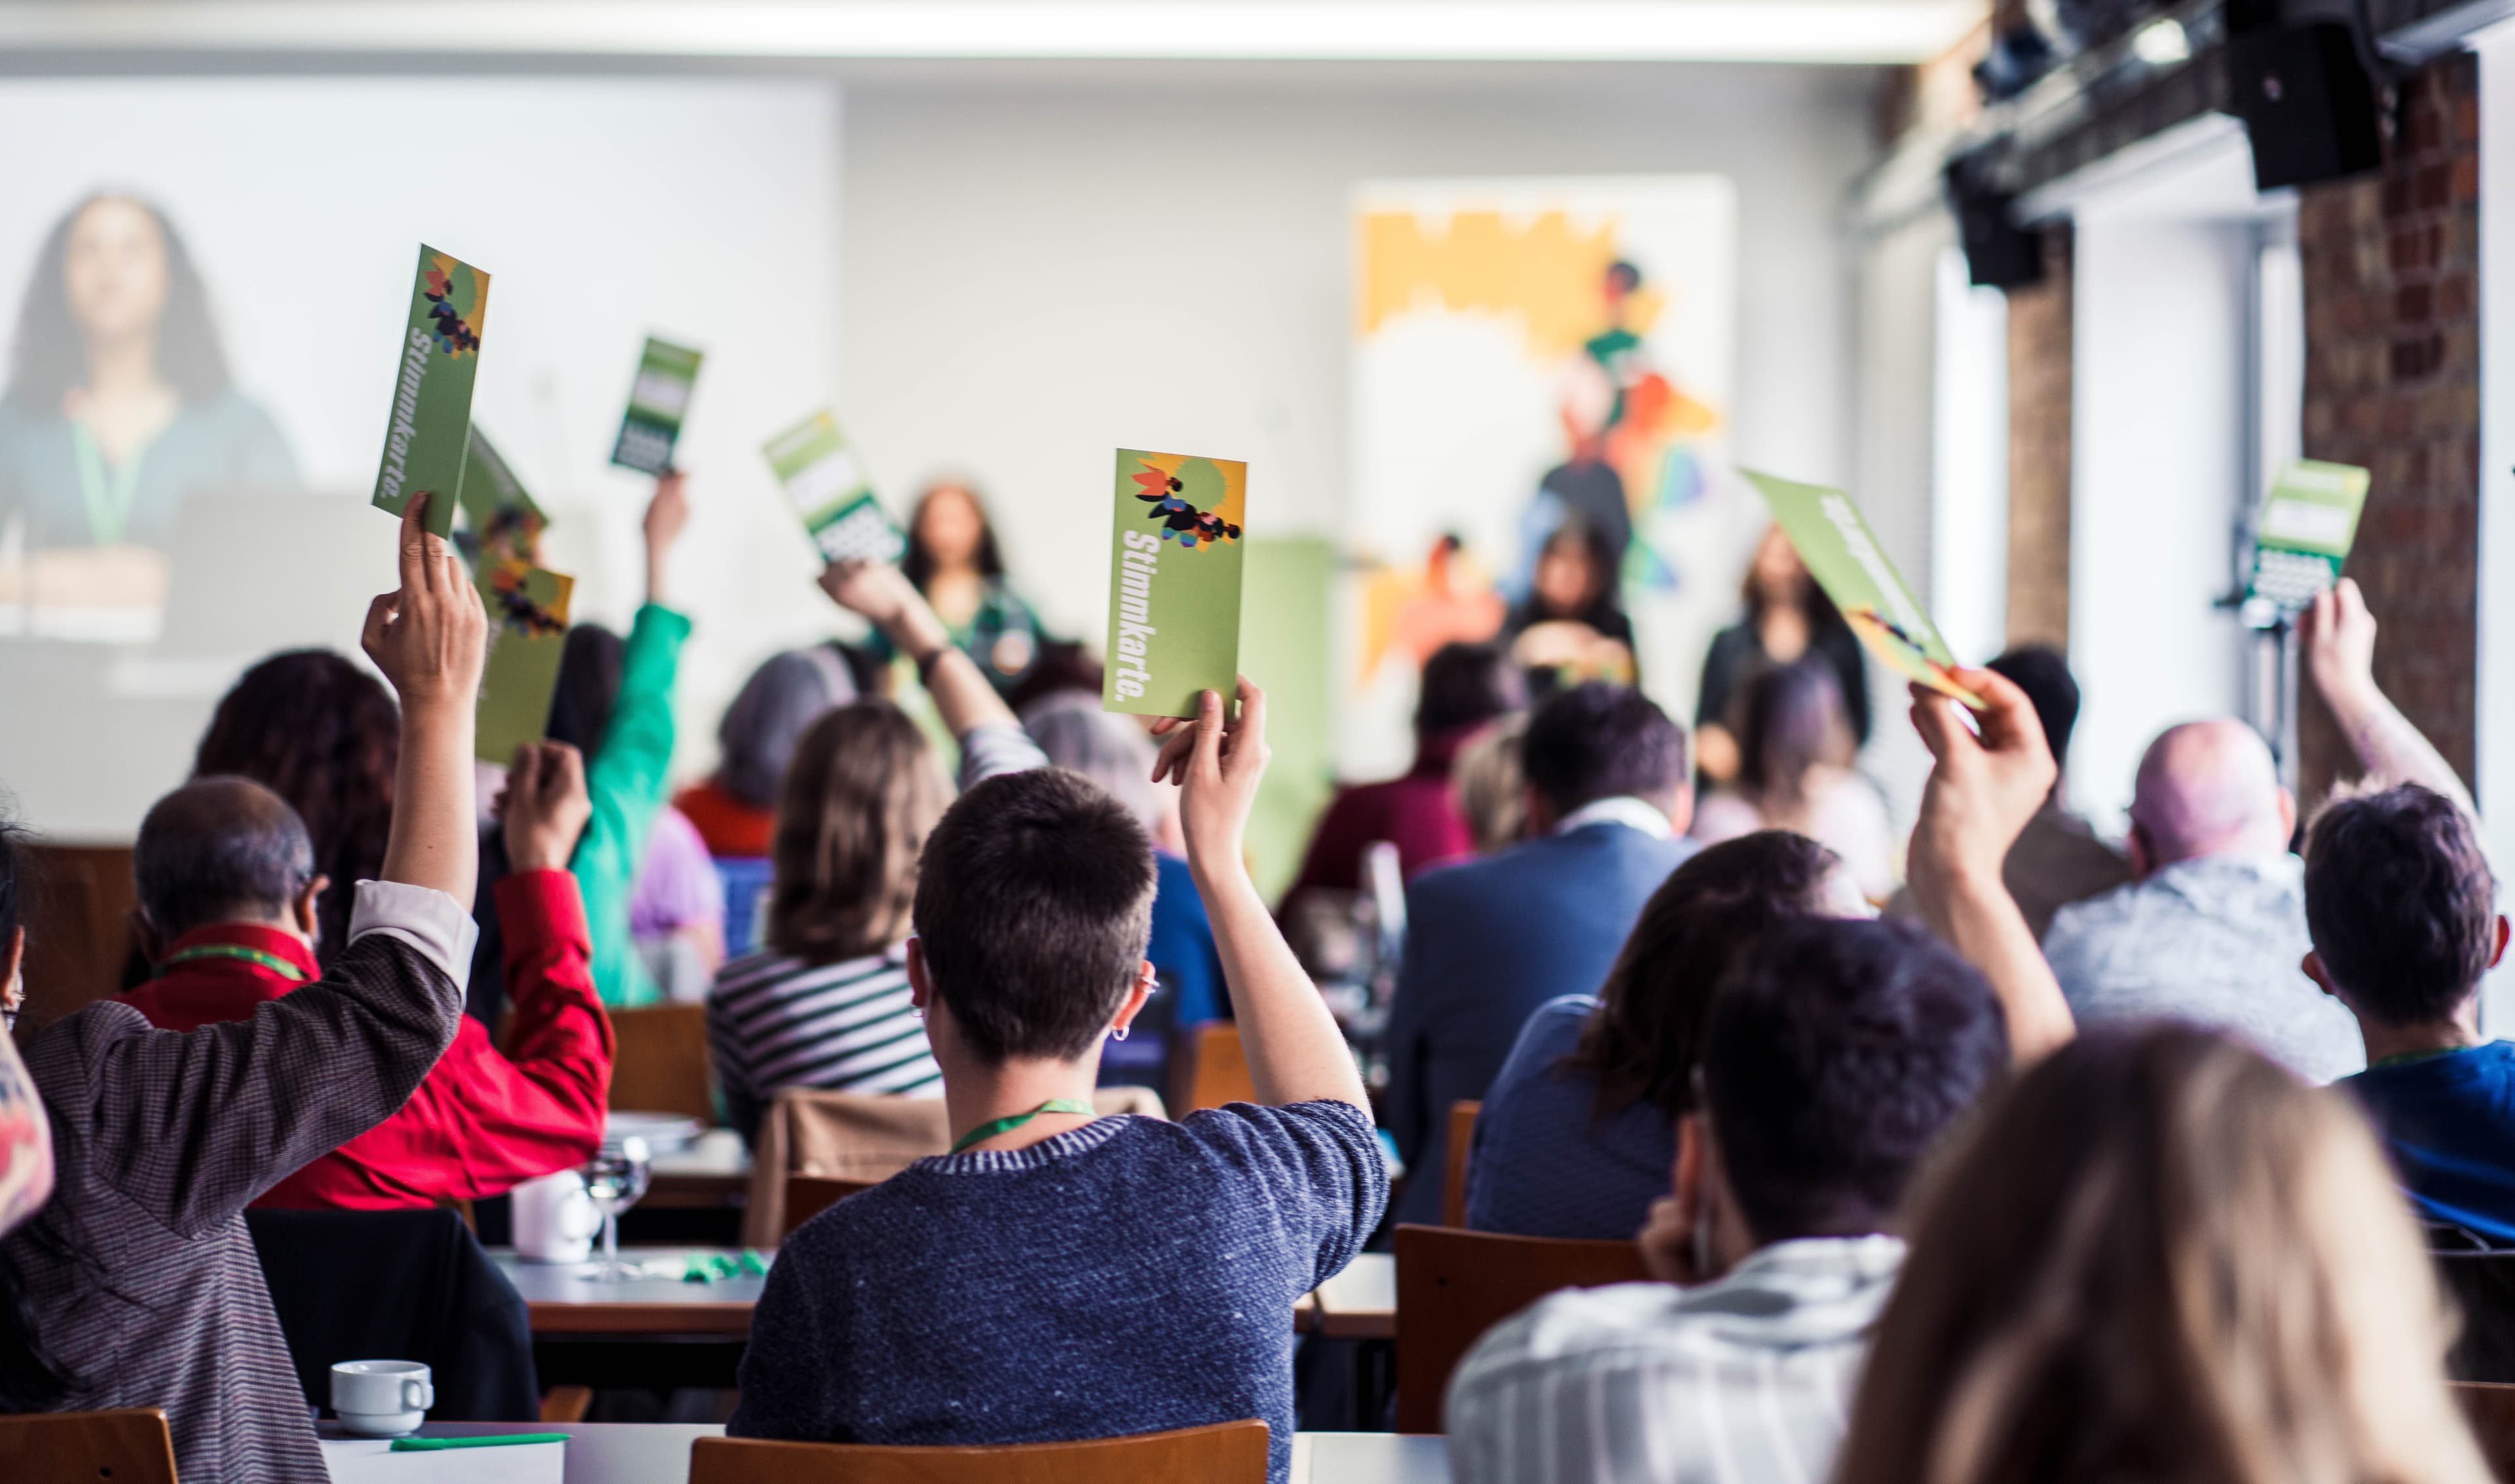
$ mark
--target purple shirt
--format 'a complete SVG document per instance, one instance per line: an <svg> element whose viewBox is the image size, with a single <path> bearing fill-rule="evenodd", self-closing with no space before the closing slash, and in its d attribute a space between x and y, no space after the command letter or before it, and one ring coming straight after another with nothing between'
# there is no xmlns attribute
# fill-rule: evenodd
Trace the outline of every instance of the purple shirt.
<svg viewBox="0 0 2515 1484"><path fill-rule="evenodd" d="M724 915L723 890L712 859L694 824L678 809L668 806L658 813L629 905L632 936L640 940L667 935L679 928L701 921L722 927Z"/></svg>

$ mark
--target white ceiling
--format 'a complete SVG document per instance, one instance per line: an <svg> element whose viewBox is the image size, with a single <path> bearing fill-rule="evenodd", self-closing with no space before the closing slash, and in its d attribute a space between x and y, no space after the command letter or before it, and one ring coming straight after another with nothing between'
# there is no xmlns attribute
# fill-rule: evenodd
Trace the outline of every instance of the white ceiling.
<svg viewBox="0 0 2515 1484"><path fill-rule="evenodd" d="M1986 0L15 0L0 4L0 63L19 74L144 66L152 70L329 60L375 65L425 59L507 64L834 63L872 61L1070 61L1511 62L1720 62L1867 64L1919 62L1943 53L1982 18Z"/></svg>

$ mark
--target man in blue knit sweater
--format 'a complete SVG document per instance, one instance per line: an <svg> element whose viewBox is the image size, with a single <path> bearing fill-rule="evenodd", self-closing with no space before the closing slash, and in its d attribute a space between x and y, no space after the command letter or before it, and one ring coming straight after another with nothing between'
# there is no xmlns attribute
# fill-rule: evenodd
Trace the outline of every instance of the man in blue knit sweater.
<svg viewBox="0 0 2515 1484"><path fill-rule="evenodd" d="M1156 877L1150 843L1129 810L1079 775L1051 768L997 777L972 788L947 812L923 848L907 969L943 1079L955 1147L814 1217L786 1241L756 1309L732 1436L899 1444L989 1444L1107 1437L1256 1418L1270 1425L1270 1479L1287 1479L1293 1429L1292 1304L1346 1264L1381 1219L1388 1190L1362 1082L1335 1021L1280 935L1242 864L1243 832L1265 761L1263 694L1243 680L1238 722L1225 725L1221 697L1207 691L1198 719L1173 730L1154 771L1178 782L1189 862L1209 914L1260 1103L1197 1112L1179 1121L1093 1117L1090 1102L1104 1039L1124 1036L1149 992L1153 968L1143 960Z"/></svg>

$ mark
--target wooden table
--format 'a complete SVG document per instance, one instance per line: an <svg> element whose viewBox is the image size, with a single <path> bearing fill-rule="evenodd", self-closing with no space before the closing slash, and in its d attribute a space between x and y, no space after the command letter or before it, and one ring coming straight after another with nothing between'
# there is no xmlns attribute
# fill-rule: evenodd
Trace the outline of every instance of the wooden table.
<svg viewBox="0 0 2515 1484"><path fill-rule="evenodd" d="M650 1162L650 1187L638 1204L639 1209L706 1209L740 1208L747 1203L753 1162L738 1134L729 1129L711 1129L685 1148L659 1154Z"/></svg>
<svg viewBox="0 0 2515 1484"><path fill-rule="evenodd" d="M692 1441L723 1433L722 1424L546 1423L429 1423L421 1429L422 1436L457 1436L526 1432L563 1432L571 1436L563 1451L563 1484L685 1484ZM516 1484L547 1477L547 1453L535 1448L464 1450L432 1454L393 1454L381 1442L348 1439L327 1423L322 1446L332 1484L417 1484L435 1478L460 1478L466 1484ZM1294 1437L1291 1484L1448 1484L1450 1474L1444 1438L1372 1433L1302 1432Z"/></svg>
<svg viewBox="0 0 2515 1484"><path fill-rule="evenodd" d="M702 1283L688 1282L678 1276L691 1257L715 1257L725 1250L683 1248L623 1248L623 1260L665 1265L673 1274L603 1283L589 1277L593 1264L543 1264L520 1261L509 1249L492 1250L493 1259L526 1301L534 1337L598 1337L624 1339L693 1336L739 1340L748 1336L753 1308L764 1286L764 1277L742 1276Z"/></svg>
<svg viewBox="0 0 2515 1484"><path fill-rule="evenodd" d="M1332 1338L1362 1340L1393 1340L1396 1332L1396 1278L1392 1255L1366 1253L1357 1256L1345 1269L1316 1290L1317 1333Z"/></svg>

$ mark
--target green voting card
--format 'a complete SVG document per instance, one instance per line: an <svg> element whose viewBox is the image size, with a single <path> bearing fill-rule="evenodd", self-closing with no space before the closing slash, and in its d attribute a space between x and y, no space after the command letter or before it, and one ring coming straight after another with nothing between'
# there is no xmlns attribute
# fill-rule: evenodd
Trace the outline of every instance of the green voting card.
<svg viewBox="0 0 2515 1484"><path fill-rule="evenodd" d="M494 625L475 713L475 757L501 764L511 762L517 746L544 739L564 651L574 578L516 561L493 564L483 561L476 578Z"/></svg>
<svg viewBox="0 0 2515 1484"><path fill-rule="evenodd" d="M471 407L490 275L423 244L407 326L401 341L394 395L373 504L400 516L412 492L431 494L425 515L427 529L441 537L449 535L462 488L469 446Z"/></svg>
<svg viewBox="0 0 2515 1484"><path fill-rule="evenodd" d="M1104 710L1143 716L1194 717L1201 690L1216 689L1227 702L1236 692L1247 468L1245 462L1123 449L1117 455Z"/></svg>
<svg viewBox="0 0 2515 1484"><path fill-rule="evenodd" d="M469 531L460 538L479 572L510 562L536 563L539 558L539 542L549 520L484 433L476 426L472 428L460 502Z"/></svg>
<svg viewBox="0 0 2515 1484"><path fill-rule="evenodd" d="M646 341L610 462L653 475L669 469L704 352L650 337Z"/></svg>
<svg viewBox="0 0 2515 1484"><path fill-rule="evenodd" d="M2340 464L2299 460L2284 469L2268 494L2256 524L2256 549L2247 596L2290 610L2301 609L2336 582L2352 544L2371 480L2368 469Z"/></svg>
<svg viewBox="0 0 2515 1484"><path fill-rule="evenodd" d="M1741 471L1764 497L1775 517L1813 577L1873 654L1893 671L1979 709L1982 699L1956 682L1949 673L1957 662L1922 605L1912 594L1876 540L1857 506L1843 491L1789 481L1750 471Z"/></svg>
<svg viewBox="0 0 2515 1484"><path fill-rule="evenodd" d="M768 440L762 449L826 562L859 559L897 563L906 552L906 541L885 512L829 412L823 409Z"/></svg>

